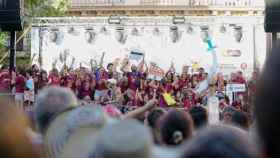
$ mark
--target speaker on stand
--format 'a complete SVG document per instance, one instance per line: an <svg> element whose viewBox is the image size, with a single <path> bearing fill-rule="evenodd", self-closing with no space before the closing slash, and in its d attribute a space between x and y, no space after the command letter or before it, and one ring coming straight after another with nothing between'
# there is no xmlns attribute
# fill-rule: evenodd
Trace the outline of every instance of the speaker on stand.
<svg viewBox="0 0 280 158"><path fill-rule="evenodd" d="M268 33L272 33L272 46L276 44L277 40L277 33L280 32L280 1L278 0L265 0L265 16L264 27L266 32Z"/></svg>
<svg viewBox="0 0 280 158"><path fill-rule="evenodd" d="M15 68L16 60L16 31L21 31L23 28L23 9L24 4L23 0L0 0L0 29L1 31L10 32L10 63L9 65L10 75Z"/></svg>

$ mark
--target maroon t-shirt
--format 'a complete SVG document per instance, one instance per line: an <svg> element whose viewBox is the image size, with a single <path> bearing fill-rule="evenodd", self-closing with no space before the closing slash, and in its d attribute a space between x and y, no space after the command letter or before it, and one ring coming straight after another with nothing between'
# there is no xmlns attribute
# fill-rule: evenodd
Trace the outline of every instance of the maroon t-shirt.
<svg viewBox="0 0 280 158"><path fill-rule="evenodd" d="M51 75L50 74L48 79L51 81L51 85L55 85L59 86L60 84L60 80L59 76Z"/></svg>
<svg viewBox="0 0 280 158"><path fill-rule="evenodd" d="M4 92L9 91L10 85L10 80L11 82L10 77L10 76L8 71L2 71L0 75L0 92Z"/></svg>
<svg viewBox="0 0 280 158"><path fill-rule="evenodd" d="M107 81L103 79L98 81L97 80L96 89L100 91L105 90L107 89L106 82Z"/></svg>
<svg viewBox="0 0 280 158"><path fill-rule="evenodd" d="M129 89L133 90L134 91L138 90L136 89L140 87L140 79L142 74L139 72L131 72L127 74L128 79L128 83Z"/></svg>
<svg viewBox="0 0 280 158"><path fill-rule="evenodd" d="M82 98L83 98L87 96L91 96L91 90L89 89L90 90L86 90L82 89L80 92L79 96Z"/></svg>
<svg viewBox="0 0 280 158"><path fill-rule="evenodd" d="M172 83L166 83L166 86L164 87L166 92L168 93L172 92L173 88Z"/></svg>
<svg viewBox="0 0 280 158"><path fill-rule="evenodd" d="M16 93L24 93L25 85L25 79L22 75L18 75L16 78L15 85Z"/></svg>

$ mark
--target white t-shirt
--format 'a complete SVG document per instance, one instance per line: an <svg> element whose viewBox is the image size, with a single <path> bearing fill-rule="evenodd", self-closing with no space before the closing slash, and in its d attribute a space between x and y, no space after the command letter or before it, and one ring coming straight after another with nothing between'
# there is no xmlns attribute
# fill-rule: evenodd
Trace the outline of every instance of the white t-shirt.
<svg viewBox="0 0 280 158"><path fill-rule="evenodd" d="M219 99L214 95L215 96L210 96L208 99L207 104L209 115L209 123L213 125L214 124L218 124L219 122Z"/></svg>

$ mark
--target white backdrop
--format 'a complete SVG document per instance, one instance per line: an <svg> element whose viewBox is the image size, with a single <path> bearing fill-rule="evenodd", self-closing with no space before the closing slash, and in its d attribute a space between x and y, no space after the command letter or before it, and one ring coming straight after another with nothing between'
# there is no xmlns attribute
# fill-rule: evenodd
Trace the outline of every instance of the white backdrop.
<svg viewBox="0 0 280 158"><path fill-rule="evenodd" d="M81 61L85 67L88 65L91 58L98 60L103 52L106 52L105 59L105 63L111 62L116 58L123 58L130 53L131 50L139 50L145 53L147 61L151 62L155 62L161 67L165 69L169 68L171 61L175 62L176 71L180 72L183 65L190 65L194 62L198 62L200 66L207 68L212 64L210 52L207 51L207 44L202 41L200 27L196 26L192 34L187 34L185 26L179 26L179 31L181 34L181 38L177 43L173 43L170 38L169 26L149 26L137 27L140 32L140 36L135 36L131 35L131 30L135 27L125 27L125 31L128 36L125 44L122 44L117 41L115 37L115 27L107 25L108 35L100 33L101 26L93 28L97 34L95 42L91 44L87 43L85 37L85 26L75 26L75 30L80 33L77 35L72 35L66 32L69 27L63 26L56 26L63 35L60 44L50 42L49 34L47 30L43 31L42 36L42 46L43 68L50 70L53 61L59 57L59 53L65 50L69 50L70 54L76 58L75 67L77 67ZM254 40L256 43L256 47L255 51L260 64L265 60L266 40L263 27L256 27L256 39L253 39L253 26L245 23L243 26L243 37L240 43L236 42L233 35L233 31L232 27L227 27L227 33L220 33L220 25L209 25L212 38L217 47L216 51L218 56L218 61L221 66L220 71L227 73L233 70L240 70L240 65L245 62L248 66L248 72L252 71L254 60ZM33 27L32 32L32 54L38 54L40 41L39 34L39 27ZM226 54L227 50L240 50L242 54L238 57L227 56ZM158 27L161 33L157 36L153 34L153 28Z"/></svg>

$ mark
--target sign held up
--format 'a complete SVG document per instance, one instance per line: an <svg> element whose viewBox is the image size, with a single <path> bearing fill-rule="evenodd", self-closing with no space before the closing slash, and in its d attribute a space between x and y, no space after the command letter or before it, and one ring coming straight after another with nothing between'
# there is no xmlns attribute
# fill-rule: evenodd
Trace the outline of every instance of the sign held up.
<svg viewBox="0 0 280 158"><path fill-rule="evenodd" d="M230 92L228 91L233 92L245 92L246 90L246 85L244 84L228 84L226 87L226 91L227 91Z"/></svg>

